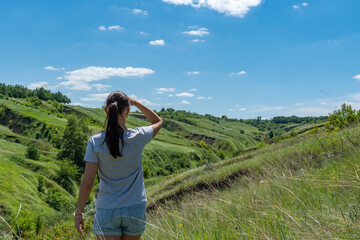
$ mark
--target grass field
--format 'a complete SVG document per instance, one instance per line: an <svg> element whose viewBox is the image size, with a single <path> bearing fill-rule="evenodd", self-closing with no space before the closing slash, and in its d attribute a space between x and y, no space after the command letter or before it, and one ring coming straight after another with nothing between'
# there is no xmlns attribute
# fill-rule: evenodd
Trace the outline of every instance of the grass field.
<svg viewBox="0 0 360 240"><path fill-rule="evenodd" d="M150 206L146 229L143 239L329 239L359 239L360 233L359 223L360 219L360 192L359 188L360 176L360 127L356 126L341 132L329 135L324 133L300 136L276 143L222 162L210 166L193 169L146 188L149 200L165 191L180 188L180 193ZM60 221L51 228L44 230L42 234L31 239L81 239L72 226L72 222ZM91 233L92 215L87 215L86 225L87 239L95 239Z"/></svg>
<svg viewBox="0 0 360 240"><path fill-rule="evenodd" d="M166 125L154 140L145 147L143 160L145 165L150 166L151 176L145 180L149 212L145 239L290 239L295 238L316 239L313 230L322 237L328 237L328 233L340 238L344 236L351 239L359 232L352 224L356 222L358 209L355 205L359 195L353 195L355 179L334 170L336 165L345 164L342 169L359 168L359 162L349 160L358 155L355 145L360 145L360 134L358 128L330 136L320 135L310 135L306 132L313 128L315 124L288 124L284 126L296 132L297 136L291 136L289 132L284 135L284 141L277 142L268 146L264 143L258 144L262 134L268 134L241 122L210 118L185 113L191 117L175 119L164 117ZM59 161L55 160L58 149L54 148L47 140L15 133L7 126L0 125L0 213L20 237L31 239L78 239L79 235L73 230L70 212L74 210L78 188L73 182L74 194L70 194L55 182L59 168ZM339 207L340 199L330 203L324 201L327 185L321 186L322 181L330 181L336 175L339 180L343 178L349 181L349 191L342 192L347 204L355 207L341 210L344 216L321 214L334 217L334 231L319 230L331 223L321 220L314 208L321 207L330 211L334 207ZM34 122L44 122L58 129L64 129L67 122L65 113L58 113L56 117L43 108L35 109L28 106L22 100L14 99L7 100L1 99L19 118L28 117ZM106 119L103 110L71 106L67 106L67 112L86 117L89 121L92 134L101 130L101 123ZM41 153L39 161L25 158L25 148L31 143L36 143ZM150 124L140 114L133 113L128 119L128 127L133 128ZM92 219L93 205L89 204L87 212L86 230L90 239L95 238L90 234ZM3 238L11 239L10 228L0 219L0 228ZM63 211L54 210L53 193L62 201ZM40 177L44 179L44 190L39 191ZM347 226L343 224L347 216ZM304 231L305 235L300 235L300 231ZM299 198L303 204L298 205Z"/></svg>
<svg viewBox="0 0 360 240"><path fill-rule="evenodd" d="M186 197L179 201L175 198L155 207L155 211L149 213L146 235L144 239L359 239L360 233L360 192L359 188L360 160L360 129L357 127L331 136L313 136L273 145L264 148L262 153L257 155L252 158L236 163L243 175L235 179L230 178L225 189L220 189L213 183L217 176L210 174L213 179L206 178L206 173L201 178L193 169L191 178L198 178L208 184L208 190L202 190L186 193ZM221 167L222 171L226 172L230 177L233 167L226 170ZM187 183L180 180L179 185Z"/></svg>

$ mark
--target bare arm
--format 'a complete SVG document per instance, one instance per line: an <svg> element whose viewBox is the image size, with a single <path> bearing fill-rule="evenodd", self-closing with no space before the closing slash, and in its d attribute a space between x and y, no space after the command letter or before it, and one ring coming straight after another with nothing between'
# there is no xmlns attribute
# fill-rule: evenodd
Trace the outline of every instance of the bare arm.
<svg viewBox="0 0 360 240"><path fill-rule="evenodd" d="M148 120L152 123L151 126L153 128L154 134L153 132L153 137L155 137L157 133L158 133L162 126L163 120L153 111L141 103L129 97L130 103L130 105L136 106L145 116Z"/></svg>
<svg viewBox="0 0 360 240"><path fill-rule="evenodd" d="M83 221L82 214L85 206L88 199L94 183L94 179L96 175L98 167L98 163L92 162L86 162L85 170L84 175L81 182L80 187L78 202L76 212L76 216L81 216L81 217L76 217L75 220L75 226L79 233L83 236L84 236L83 232L82 231L84 228L84 219Z"/></svg>

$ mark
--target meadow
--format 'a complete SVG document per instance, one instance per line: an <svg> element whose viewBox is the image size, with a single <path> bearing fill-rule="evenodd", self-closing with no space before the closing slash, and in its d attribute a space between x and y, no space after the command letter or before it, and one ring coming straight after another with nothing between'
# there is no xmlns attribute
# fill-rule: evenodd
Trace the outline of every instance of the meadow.
<svg viewBox="0 0 360 240"><path fill-rule="evenodd" d="M358 232L352 224L356 224L358 209L354 202L358 197L350 191L341 190L342 195L352 208L342 208L343 221L332 212L334 231L318 229L331 223L319 219L319 212L313 209L320 207L326 211L321 213L329 219L327 214L340 204L338 196L330 203L325 201L328 185L320 184L334 180L332 174L347 182L349 189L355 188L348 172L344 175L335 171L335 165L344 164L343 169L358 168L358 162L349 160L358 154L354 144L359 144L359 127L329 135L323 130L324 122L309 121L277 123L256 120L246 123L242 120L231 119L168 109L157 112L165 121L164 127L156 138L145 148L143 160L148 169L145 182L148 199L148 221L144 239L290 239L304 237L314 240L314 228L321 238L330 233L336 237L353 238ZM67 126L69 117L75 115L87 123L91 134L99 132L105 120L103 109L92 109L37 100L35 105L27 99L3 98L0 103L0 139L1 143L0 156L0 215L0 239L80 239L72 225L71 213L75 208L78 185L77 178L69 178L65 183L59 180L59 175L67 165L57 158L62 133ZM90 232L92 226L97 183L86 207L86 231L89 240L94 238ZM139 112L132 112L127 125L132 128L149 124ZM27 149L30 144L35 144L41 157L35 160L26 156ZM351 225L342 226L344 219ZM275 131L273 138L268 134Z"/></svg>

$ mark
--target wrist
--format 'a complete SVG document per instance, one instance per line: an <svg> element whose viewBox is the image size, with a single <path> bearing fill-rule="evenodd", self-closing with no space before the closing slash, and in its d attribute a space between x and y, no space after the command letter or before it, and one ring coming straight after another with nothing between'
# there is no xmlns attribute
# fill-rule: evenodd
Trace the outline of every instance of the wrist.
<svg viewBox="0 0 360 240"><path fill-rule="evenodd" d="M78 208L74 214L75 215L79 216L83 214L83 211L79 209Z"/></svg>
<svg viewBox="0 0 360 240"><path fill-rule="evenodd" d="M73 216L74 220L83 219L83 217L82 213L80 214L74 213Z"/></svg>

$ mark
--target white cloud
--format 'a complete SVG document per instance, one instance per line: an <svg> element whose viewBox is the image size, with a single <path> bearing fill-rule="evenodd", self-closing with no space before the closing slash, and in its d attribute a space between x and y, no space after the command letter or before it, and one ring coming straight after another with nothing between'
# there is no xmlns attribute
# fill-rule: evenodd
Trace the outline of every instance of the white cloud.
<svg viewBox="0 0 360 240"><path fill-rule="evenodd" d="M136 95L130 95L130 97L136 100L145 105L153 105L151 106L155 105L159 105L160 104L153 103L146 99L137 97Z"/></svg>
<svg viewBox="0 0 360 240"><path fill-rule="evenodd" d="M184 104L189 104L191 103L185 100L183 100L179 103Z"/></svg>
<svg viewBox="0 0 360 240"><path fill-rule="evenodd" d="M201 42L205 42L205 40L199 39L192 39L194 40L190 40L195 43Z"/></svg>
<svg viewBox="0 0 360 240"><path fill-rule="evenodd" d="M247 74L246 73L246 71L242 70L242 71L235 73L232 72L231 74L230 72L230 76L239 76Z"/></svg>
<svg viewBox="0 0 360 240"><path fill-rule="evenodd" d="M327 107L304 107L302 108L298 108L291 111L284 115L292 116L290 115L295 115L300 117L309 116L325 116L332 112L333 112L334 109Z"/></svg>
<svg viewBox="0 0 360 240"><path fill-rule="evenodd" d="M90 86L95 87L96 87L98 91L102 91L107 90L107 88L111 87L111 85L97 84L93 84Z"/></svg>
<svg viewBox="0 0 360 240"><path fill-rule="evenodd" d="M327 105L327 103L325 102L321 102L320 105Z"/></svg>
<svg viewBox="0 0 360 240"><path fill-rule="evenodd" d="M107 98L107 96L111 93L97 93L95 94L90 94L86 95L89 97L84 97L80 98L80 100L85 101L101 101L105 102Z"/></svg>
<svg viewBox="0 0 360 240"><path fill-rule="evenodd" d="M142 31L138 32L142 35L148 35L146 32Z"/></svg>
<svg viewBox="0 0 360 240"><path fill-rule="evenodd" d="M45 66L44 69L46 70L55 71L60 70L64 70L64 68L56 68L52 66Z"/></svg>
<svg viewBox="0 0 360 240"><path fill-rule="evenodd" d="M109 26L108 29L110 31L115 30L120 31L124 30L124 28L119 26L120 25L112 25L114 26Z"/></svg>
<svg viewBox="0 0 360 240"><path fill-rule="evenodd" d="M202 100L206 100L206 99L210 100L213 98L211 97L206 97L201 96L197 97L197 99Z"/></svg>
<svg viewBox="0 0 360 240"><path fill-rule="evenodd" d="M305 105L305 103L295 103L296 106L301 106Z"/></svg>
<svg viewBox="0 0 360 240"><path fill-rule="evenodd" d="M193 88L188 91L198 91L198 89L194 88Z"/></svg>
<svg viewBox="0 0 360 240"><path fill-rule="evenodd" d="M193 97L194 95L195 94L184 92L176 94L175 95L175 96L180 97Z"/></svg>
<svg viewBox="0 0 360 240"><path fill-rule="evenodd" d="M185 34L195 36L202 36L210 34L210 33L207 28L198 28L197 30L185 31L182 33Z"/></svg>
<svg viewBox="0 0 360 240"><path fill-rule="evenodd" d="M149 44L152 45L161 45L159 46L165 45L165 41L163 40L153 40L155 41L150 41Z"/></svg>
<svg viewBox="0 0 360 240"><path fill-rule="evenodd" d="M173 88L156 88L157 91L162 92L173 92L177 89Z"/></svg>
<svg viewBox="0 0 360 240"><path fill-rule="evenodd" d="M136 8L132 10L132 13L136 14L147 15L148 15L148 11L140 10L142 9L136 9Z"/></svg>
<svg viewBox="0 0 360 240"><path fill-rule="evenodd" d="M353 78L359 81L360 81L360 74L353 77Z"/></svg>
<svg viewBox="0 0 360 240"><path fill-rule="evenodd" d="M246 108L230 108L227 110L232 111L246 111ZM240 105L236 105L234 106L238 106Z"/></svg>
<svg viewBox="0 0 360 240"><path fill-rule="evenodd" d="M237 104L233 106L237 107L241 107L240 106L239 104Z"/></svg>
<svg viewBox="0 0 360 240"><path fill-rule="evenodd" d="M79 106L83 106L84 104L85 103L76 102L74 103L69 103L69 105Z"/></svg>
<svg viewBox="0 0 360 240"><path fill-rule="evenodd" d="M112 25L107 27L103 25L102 25L98 27L98 30L103 31L109 30L110 31L117 30L115 31L120 31L124 30L124 28L118 25Z"/></svg>
<svg viewBox="0 0 360 240"><path fill-rule="evenodd" d="M173 94L169 94L168 97L173 97L174 95Z"/></svg>
<svg viewBox="0 0 360 240"><path fill-rule="evenodd" d="M64 78L61 76L57 77L56 79L60 80Z"/></svg>
<svg viewBox="0 0 360 240"><path fill-rule="evenodd" d="M109 78L112 77L140 77L154 73L154 71L150 69L144 68L135 68L131 67L121 68L114 68L108 67L110 68L102 67L91 66L89 67L83 68L67 72L64 77L67 81L62 82L57 85L59 86L63 86L68 89L79 90L90 90L92 87L88 84L91 82Z"/></svg>
<svg viewBox="0 0 360 240"><path fill-rule="evenodd" d="M294 10L295 9L299 9L301 7L307 7L308 5L308 3L304 2L303 3L294 5L292 6Z"/></svg>
<svg viewBox="0 0 360 240"><path fill-rule="evenodd" d="M41 82L37 82L29 84L27 88L30 89L34 89L44 87L42 88L48 89L49 85L48 82L42 81Z"/></svg>
<svg viewBox="0 0 360 240"><path fill-rule="evenodd" d="M200 73L197 71L190 71L186 73L189 75L197 75Z"/></svg>
<svg viewBox="0 0 360 240"><path fill-rule="evenodd" d="M270 111L277 110L281 110L284 108L280 106L271 107L273 106L264 106L266 107L261 107L256 109L254 112Z"/></svg>
<svg viewBox="0 0 360 240"><path fill-rule="evenodd" d="M107 28L103 25L102 25L98 27L98 30L103 31L107 30L105 29Z"/></svg>
<svg viewBox="0 0 360 240"><path fill-rule="evenodd" d="M243 17L247 14L251 7L255 7L259 5L263 1L259 0L163 0L163 2L169 3L177 5L189 5L196 8L205 7L211 9L212 9L221 13L225 13L227 15L237 17Z"/></svg>

